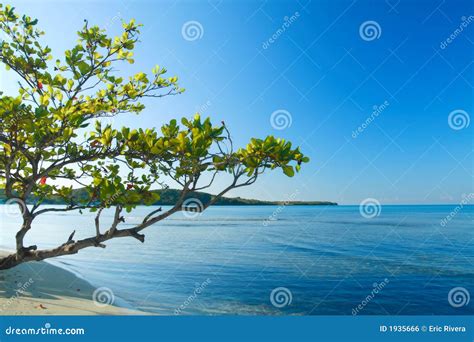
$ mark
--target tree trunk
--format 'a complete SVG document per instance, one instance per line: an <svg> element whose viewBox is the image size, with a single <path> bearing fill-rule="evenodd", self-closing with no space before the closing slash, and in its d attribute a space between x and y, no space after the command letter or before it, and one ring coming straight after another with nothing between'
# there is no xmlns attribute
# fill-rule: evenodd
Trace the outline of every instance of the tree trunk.
<svg viewBox="0 0 474 342"><path fill-rule="evenodd" d="M17 258L17 254L12 254L0 259L0 270L3 270L13 268L23 262Z"/></svg>
<svg viewBox="0 0 474 342"><path fill-rule="evenodd" d="M76 254L79 250L90 247L98 247L105 248L104 242L114 238L127 237L132 237L144 243L146 235L140 234L142 230L166 218L176 212L182 210L181 208L186 192L183 192L179 201L173 208L153 218L152 214L159 212L161 208L155 210L146 217L141 224L131 228L118 230L117 226L121 219L120 214L120 208L116 213L113 224L106 232L102 234L96 230L96 236L73 241L74 231L65 243L55 248L51 249L38 250L36 246L23 247L23 239L26 233L31 229L32 216L24 216L24 222L21 229L16 235L17 249L16 253L12 254L0 259L0 270L12 268L24 262L33 261L39 261L50 258L66 255Z"/></svg>
<svg viewBox="0 0 474 342"><path fill-rule="evenodd" d="M22 249L16 253L12 254L0 259L0 270L8 269L16 266L24 262L33 261L39 261L50 258L66 255L76 254L80 250L89 247L100 247L105 248L104 242L113 238L124 237L133 237L143 243L145 238L143 234L138 234L137 229L118 230L110 230L105 233L95 237L91 237L76 241L71 240L56 248L44 250L37 250L37 246L30 246Z"/></svg>

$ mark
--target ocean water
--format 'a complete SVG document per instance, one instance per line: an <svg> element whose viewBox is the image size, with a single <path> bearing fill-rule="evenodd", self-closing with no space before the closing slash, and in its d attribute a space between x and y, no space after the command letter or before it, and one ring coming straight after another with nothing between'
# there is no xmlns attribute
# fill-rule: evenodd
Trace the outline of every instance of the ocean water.
<svg viewBox="0 0 474 342"><path fill-rule="evenodd" d="M378 217L366 218L361 215L358 206L247 206L213 207L193 219L179 213L145 230L146 240L143 244L132 238L109 240L105 249L91 248L80 251L78 255L49 259L55 264L75 272L97 287L106 287L113 292L118 303L141 310L168 315L181 314L219 315L223 314L264 315L388 315L435 314L462 315L474 313L474 302L466 302L474 292L474 206L445 206L382 206ZM24 244L36 244L41 248L52 247L65 242L72 230L76 230L76 239L94 235L93 215L73 213L61 214L52 213L39 217ZM14 245L14 236L19 220L6 206L0 206L0 249L11 249ZM124 227L139 223L150 209L141 207L126 216ZM104 216L110 220L113 212L105 212Z"/></svg>

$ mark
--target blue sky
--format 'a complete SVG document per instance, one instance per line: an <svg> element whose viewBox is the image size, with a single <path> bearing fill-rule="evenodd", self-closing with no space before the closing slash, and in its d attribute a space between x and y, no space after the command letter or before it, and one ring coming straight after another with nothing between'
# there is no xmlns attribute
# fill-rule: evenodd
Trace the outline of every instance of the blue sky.
<svg viewBox="0 0 474 342"><path fill-rule="evenodd" d="M140 117L126 116L114 119L114 124L138 127L158 126L172 118L191 115L197 111L218 121L225 120L238 144L244 144L252 137L262 137L271 134L288 139L299 145L312 160L300 174L290 179L277 172L266 175L254 186L236 191L232 195L264 199L330 200L345 204L357 204L366 198L375 198L383 204L418 203L459 203L464 195L473 192L473 123L461 129L448 122L449 115L470 120L473 115L473 81L474 17L472 1L307 1L135 1L119 1L14 1L17 10L38 18L48 43L57 54L72 46L76 32L86 18L116 34L120 27L120 19L134 18L143 24L141 43L136 50L136 63L119 70L124 75L138 71L150 71L155 64L165 66L171 74L179 76L181 85L188 90L182 95L146 103L148 107ZM291 126L278 130L271 125L271 114L283 110L291 119ZM191 21L199 22L200 37L183 37L183 25ZM0 76L4 88L13 90L13 79L2 70ZM368 21L369 33L359 30ZM375 28L376 37L370 36L370 25ZM369 124L355 133L365 121Z"/></svg>

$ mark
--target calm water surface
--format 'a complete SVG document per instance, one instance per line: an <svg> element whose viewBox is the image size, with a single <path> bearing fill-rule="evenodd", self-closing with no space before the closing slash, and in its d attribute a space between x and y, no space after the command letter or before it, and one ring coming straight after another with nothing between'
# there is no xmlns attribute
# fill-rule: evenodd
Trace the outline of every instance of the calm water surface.
<svg viewBox="0 0 474 342"><path fill-rule="evenodd" d="M133 238L123 238L107 242L107 249L91 248L80 251L77 255L58 258L51 262L76 272L97 287L109 287L122 304L147 311L166 314L262 314L351 315L359 304L364 304L359 314L474 314L474 302L456 309L448 303L448 292L455 287L463 287L474 296L474 233L473 228L474 206L465 206L444 226L439 224L456 206L383 206L379 216L371 219L362 217L357 206L320 207L316 206L284 207L268 206L242 207L212 207L198 218L190 219L179 213L146 230L146 243L142 244ZM76 230L76 239L94 235L93 215L75 213L59 214L51 213L38 219L24 244L37 244L41 248L52 247L65 242L72 230ZM12 210L0 205L0 249L11 249L14 245L14 233L18 226L18 218L4 213ZM291 302L281 308L271 304L270 296L273 289L284 287L287 300L291 293ZM139 223L150 209L142 207L127 216L125 226ZM367 296L373 294L374 285L381 289L367 301ZM110 220L113 212L106 212L105 216Z"/></svg>

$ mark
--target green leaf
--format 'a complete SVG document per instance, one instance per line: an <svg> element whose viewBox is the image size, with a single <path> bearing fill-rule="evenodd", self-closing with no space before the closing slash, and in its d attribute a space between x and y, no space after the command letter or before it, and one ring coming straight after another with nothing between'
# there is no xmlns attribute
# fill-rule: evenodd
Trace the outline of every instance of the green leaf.
<svg viewBox="0 0 474 342"><path fill-rule="evenodd" d="M285 165L284 167L283 165L283 170L284 174L288 176L289 177L293 177L295 173L293 167L291 166Z"/></svg>

